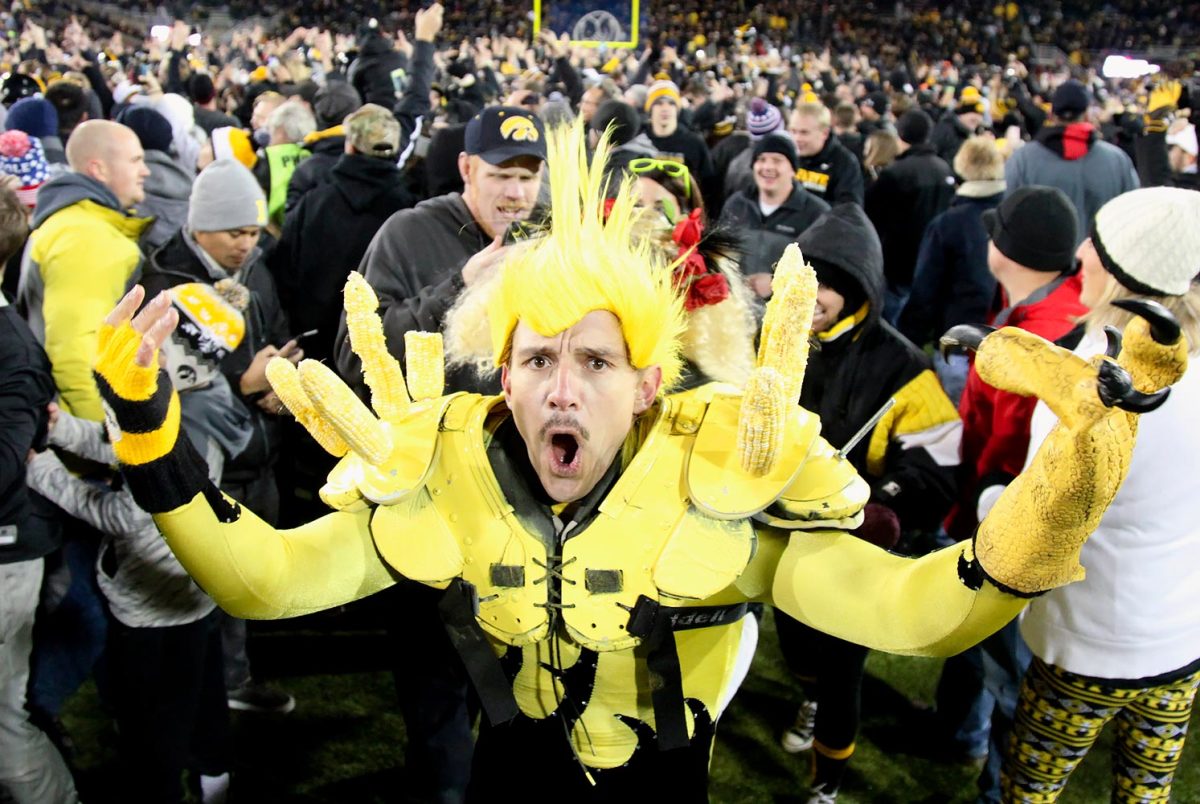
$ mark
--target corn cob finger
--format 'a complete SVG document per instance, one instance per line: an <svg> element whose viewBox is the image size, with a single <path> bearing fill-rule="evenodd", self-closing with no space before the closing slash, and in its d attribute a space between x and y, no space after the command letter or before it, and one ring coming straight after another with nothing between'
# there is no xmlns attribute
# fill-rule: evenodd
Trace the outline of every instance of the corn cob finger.
<svg viewBox="0 0 1200 804"><path fill-rule="evenodd" d="M405 358L409 392L414 400L430 399L442 396L444 392L444 368L443 343L441 334L416 331L405 332Z"/></svg>
<svg viewBox="0 0 1200 804"><path fill-rule="evenodd" d="M266 376L272 388L286 407L318 443L325 450L336 457L343 457L350 448L329 422L320 415L303 389L297 370L289 360L276 356L267 365Z"/></svg>
<svg viewBox="0 0 1200 804"><path fill-rule="evenodd" d="M410 400L403 373L397 360L388 352L381 319L377 313L378 301L373 290L360 273L350 272L343 292L347 326L353 350L362 362L364 378L372 393L372 407L383 420L398 421L404 413Z"/></svg>
<svg viewBox="0 0 1200 804"><path fill-rule="evenodd" d="M770 471L782 449L788 412L793 404L785 395L783 378L777 370L771 367L759 367L753 371L743 394L738 421L738 444L743 470L755 476L762 476Z"/></svg>
<svg viewBox="0 0 1200 804"><path fill-rule="evenodd" d="M386 460L392 449L392 440L384 427L341 379L330 369L320 362L307 359L301 362L298 370L301 386L316 409L354 451L369 463L380 464Z"/></svg>

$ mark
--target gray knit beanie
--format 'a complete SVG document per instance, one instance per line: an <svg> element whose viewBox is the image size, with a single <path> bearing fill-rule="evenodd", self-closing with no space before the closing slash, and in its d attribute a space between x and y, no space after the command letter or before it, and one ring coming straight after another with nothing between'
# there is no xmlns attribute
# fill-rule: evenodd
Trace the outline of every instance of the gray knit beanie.
<svg viewBox="0 0 1200 804"><path fill-rule="evenodd" d="M230 157L213 161L199 175L193 184L188 217L188 229L193 232L208 232L232 230L250 226L266 226L268 219L265 195L254 176L245 166Z"/></svg>

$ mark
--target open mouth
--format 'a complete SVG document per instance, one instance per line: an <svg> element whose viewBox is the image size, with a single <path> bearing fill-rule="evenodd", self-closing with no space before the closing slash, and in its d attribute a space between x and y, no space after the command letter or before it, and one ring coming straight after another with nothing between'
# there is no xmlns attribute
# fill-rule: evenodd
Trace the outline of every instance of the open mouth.
<svg viewBox="0 0 1200 804"><path fill-rule="evenodd" d="M581 451L577 436L571 433L562 432L552 434L549 441L551 462L551 470L557 475L567 476L576 474L580 470L581 458Z"/></svg>

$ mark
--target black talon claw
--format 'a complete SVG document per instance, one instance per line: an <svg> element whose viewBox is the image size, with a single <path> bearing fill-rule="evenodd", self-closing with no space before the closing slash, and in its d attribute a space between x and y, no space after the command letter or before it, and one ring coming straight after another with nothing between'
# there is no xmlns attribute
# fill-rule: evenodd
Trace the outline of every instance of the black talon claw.
<svg viewBox="0 0 1200 804"><path fill-rule="evenodd" d="M1160 303L1147 299L1122 299L1113 301L1113 305L1145 319L1149 323L1151 335L1156 342L1160 344L1169 345L1177 343L1181 334L1181 328L1179 322L1169 310Z"/></svg>
<svg viewBox="0 0 1200 804"><path fill-rule="evenodd" d="M1121 351L1123 340L1122 333L1114 327L1110 326L1103 327L1107 340L1107 347L1105 353L1107 357L1114 359L1118 357Z"/></svg>
<svg viewBox="0 0 1200 804"><path fill-rule="evenodd" d="M980 324L959 324L949 329L939 340L939 346L943 359L947 358L951 352L961 349L974 351L978 349L983 339L996 330L992 327Z"/></svg>
<svg viewBox="0 0 1200 804"><path fill-rule="evenodd" d="M1097 390L1101 402L1107 407L1117 407L1126 411L1140 414L1154 411L1165 402L1171 390L1167 387L1150 395L1136 390L1131 375L1116 363L1105 361L1099 367Z"/></svg>

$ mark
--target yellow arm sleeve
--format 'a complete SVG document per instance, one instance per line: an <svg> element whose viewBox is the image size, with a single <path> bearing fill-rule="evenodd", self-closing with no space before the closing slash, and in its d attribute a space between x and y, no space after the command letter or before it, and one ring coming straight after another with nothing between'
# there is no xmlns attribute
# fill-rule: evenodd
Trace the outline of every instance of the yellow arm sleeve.
<svg viewBox="0 0 1200 804"><path fill-rule="evenodd" d="M277 619L313 613L368 596L393 584L398 579L377 552L370 530L371 509L355 513L332 513L292 530L277 530L240 505L234 521L222 521L202 492L180 508L153 517L175 555L196 581L226 612L246 619Z"/></svg>
<svg viewBox="0 0 1200 804"><path fill-rule="evenodd" d="M804 532L792 536L781 549L783 534L765 528L759 532L761 558L769 561L778 554L769 601L787 614L815 628L845 640L891 653L932 656L950 656L982 640L1012 619L1028 601L1002 592L985 581L978 590L972 590L959 578L958 564L965 548L960 544L914 559L894 555L841 531Z"/></svg>

